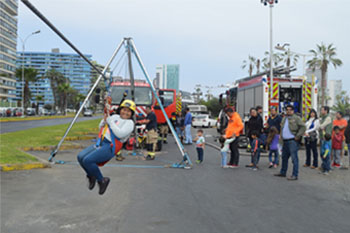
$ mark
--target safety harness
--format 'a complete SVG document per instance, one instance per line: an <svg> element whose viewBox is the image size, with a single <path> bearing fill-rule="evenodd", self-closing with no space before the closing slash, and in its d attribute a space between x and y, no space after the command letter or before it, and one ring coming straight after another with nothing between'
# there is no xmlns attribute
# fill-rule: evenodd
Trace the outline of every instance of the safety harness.
<svg viewBox="0 0 350 233"><path fill-rule="evenodd" d="M96 148L99 148L102 144L103 141L105 137L105 135L109 130L111 137L111 143L112 151L115 156L117 156L117 154L122 148L123 144L120 140L113 132L108 124L106 124L100 131L98 137L97 143L96 144ZM103 166L110 160L108 160L101 163L98 163L98 166Z"/></svg>

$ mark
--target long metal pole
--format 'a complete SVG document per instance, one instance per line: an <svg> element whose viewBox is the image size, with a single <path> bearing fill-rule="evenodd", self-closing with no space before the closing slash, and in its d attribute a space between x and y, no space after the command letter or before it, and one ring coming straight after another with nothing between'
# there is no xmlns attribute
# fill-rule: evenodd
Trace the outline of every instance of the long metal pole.
<svg viewBox="0 0 350 233"><path fill-rule="evenodd" d="M51 162L53 158L57 153L59 149L66 137L72 127L73 126L82 110L90 97L100 81L102 79L103 75L99 75L98 79L96 81L93 86L90 90L83 103L80 107L74 118L67 129L64 135L56 147L54 151L52 151L49 160ZM117 54L123 45L124 44L124 40L122 40L115 51L114 52L112 56L104 68L102 72L103 73L105 73L114 59Z"/></svg>
<svg viewBox="0 0 350 233"><path fill-rule="evenodd" d="M270 102L272 101L273 97L273 55L274 57L273 52L273 21L272 14L273 4L274 3L270 4Z"/></svg>
<svg viewBox="0 0 350 233"><path fill-rule="evenodd" d="M134 74L132 66L131 49L131 44L130 42L131 38L124 38L125 41L126 39L127 45L128 63L129 74L130 78L131 96L133 101L135 102L135 87L134 78ZM133 143L133 153L135 156L136 152L136 147L138 147L138 139L137 141L138 136L136 127L134 127L134 135L135 139ZM136 111L133 117L134 121L135 123L136 121Z"/></svg>
<svg viewBox="0 0 350 233"><path fill-rule="evenodd" d="M22 41L22 106L23 112L22 111L22 116L23 118L25 114L24 101L24 57L25 45L24 43L26 42Z"/></svg>
<svg viewBox="0 0 350 233"><path fill-rule="evenodd" d="M152 90L153 94L157 100L162 111L169 127L181 152L183 157L183 161L188 161L188 163L191 167L192 163L188 155L180 141L180 140L178 137L176 132L171 123L159 98L153 85L142 61L139 55L133 40L131 39L130 41L132 45L133 51L140 66Z"/></svg>
<svg viewBox="0 0 350 233"><path fill-rule="evenodd" d="M48 26L63 40L75 51L94 69L101 75L106 79L106 78L103 72L100 71L96 66L91 63L89 59L84 56L66 37L50 22L47 18L43 15L27 0L21 0L23 3L24 4L35 14Z"/></svg>

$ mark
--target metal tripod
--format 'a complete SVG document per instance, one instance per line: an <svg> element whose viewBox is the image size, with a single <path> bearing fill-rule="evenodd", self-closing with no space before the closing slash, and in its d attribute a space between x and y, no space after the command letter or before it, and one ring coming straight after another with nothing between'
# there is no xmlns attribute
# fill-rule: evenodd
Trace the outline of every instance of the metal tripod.
<svg viewBox="0 0 350 233"><path fill-rule="evenodd" d="M174 128L171 123L159 98L147 72L143 63L135 46L134 42L132 38L124 38L119 44L111 57L105 66L102 72L89 61L68 39L47 19L27 0L20 0L35 14L60 37L87 62L93 68L100 74L98 78L90 90L85 99L83 103L65 132L65 133L53 151L52 151L48 160L52 162L57 153L68 134L71 129L76 121L79 115L88 101L98 84L101 80L103 76L106 79L104 75L123 45L128 49L129 61L129 66L130 78L134 79L133 78L133 73L131 65L131 51L135 56L137 61L152 91L154 96L158 102L163 114L172 133L183 158L181 162L172 164L170 167L179 168L192 168L192 163ZM132 90L132 96L134 96L134 80L131 80Z"/></svg>

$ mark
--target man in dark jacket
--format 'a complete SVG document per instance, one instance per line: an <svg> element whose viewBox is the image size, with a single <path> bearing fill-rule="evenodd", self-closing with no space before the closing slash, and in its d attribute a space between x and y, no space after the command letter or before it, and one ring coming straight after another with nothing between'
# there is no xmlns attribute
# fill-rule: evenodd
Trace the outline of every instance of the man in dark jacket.
<svg viewBox="0 0 350 233"><path fill-rule="evenodd" d="M268 119L267 124L267 128L270 129L272 127L276 127L278 131L279 133L281 128L282 117L279 115L278 115L276 107L271 107L270 110L270 117Z"/></svg>
<svg viewBox="0 0 350 233"><path fill-rule="evenodd" d="M263 123L262 119L258 114L255 108L251 108L250 111L250 116L251 116L249 120L247 125L248 131L247 137L248 136L250 140L251 143L252 141L252 140L251 136L253 131L255 131L259 134L257 135L259 139L259 137L262 131L263 127Z"/></svg>

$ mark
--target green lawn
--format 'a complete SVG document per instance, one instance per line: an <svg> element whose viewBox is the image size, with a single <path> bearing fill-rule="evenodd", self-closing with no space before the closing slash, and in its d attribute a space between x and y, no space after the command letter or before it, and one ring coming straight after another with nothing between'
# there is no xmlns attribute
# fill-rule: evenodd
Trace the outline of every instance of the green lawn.
<svg viewBox="0 0 350 233"><path fill-rule="evenodd" d="M26 147L53 146L57 145L60 139L63 135L69 124L62 124L64 125L59 125L42 127L20 131L9 133L0 134L0 164L7 164L24 163L32 161L37 161L37 159L22 151L21 152L21 148ZM97 120L92 120L76 123L71 130L68 136L79 136L88 132L97 134L97 130L100 119L95 119Z"/></svg>
<svg viewBox="0 0 350 233"><path fill-rule="evenodd" d="M19 121L36 120L53 119L62 118L66 118L73 117L76 115L73 113L68 113L67 116L60 115L50 116L27 116L23 118L21 117L0 117L0 122L8 122Z"/></svg>

